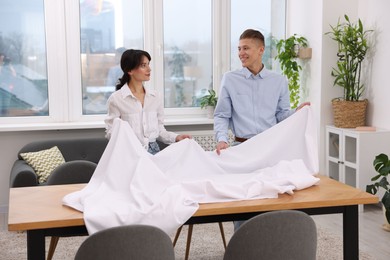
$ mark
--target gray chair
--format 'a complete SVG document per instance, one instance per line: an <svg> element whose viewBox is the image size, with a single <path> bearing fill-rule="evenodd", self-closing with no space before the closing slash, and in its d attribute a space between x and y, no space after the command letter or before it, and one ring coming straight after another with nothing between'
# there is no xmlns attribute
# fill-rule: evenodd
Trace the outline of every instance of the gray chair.
<svg viewBox="0 0 390 260"><path fill-rule="evenodd" d="M75 260L117 260L121 259L148 260L155 260L159 259L164 260L175 260L175 255L171 239L166 233L157 227L145 225L130 225L111 228L97 232L88 237L81 245L76 254Z"/></svg>
<svg viewBox="0 0 390 260"><path fill-rule="evenodd" d="M291 210L277 211L264 213L250 219L243 224L233 235L227 246L224 256L224 260L232 260L241 259L250 260L252 259L283 260L287 259L292 260L315 260L317 248L317 232L315 223L311 217L304 212Z"/></svg>

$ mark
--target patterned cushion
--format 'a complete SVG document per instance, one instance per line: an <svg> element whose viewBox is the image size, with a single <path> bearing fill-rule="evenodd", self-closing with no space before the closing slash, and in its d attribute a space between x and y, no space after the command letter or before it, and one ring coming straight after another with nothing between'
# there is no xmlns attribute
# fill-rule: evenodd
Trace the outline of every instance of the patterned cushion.
<svg viewBox="0 0 390 260"><path fill-rule="evenodd" d="M44 183L50 175L54 169L65 162L64 158L57 146L52 147L52 148L35 152L21 153L20 155L34 170L38 176L39 183Z"/></svg>

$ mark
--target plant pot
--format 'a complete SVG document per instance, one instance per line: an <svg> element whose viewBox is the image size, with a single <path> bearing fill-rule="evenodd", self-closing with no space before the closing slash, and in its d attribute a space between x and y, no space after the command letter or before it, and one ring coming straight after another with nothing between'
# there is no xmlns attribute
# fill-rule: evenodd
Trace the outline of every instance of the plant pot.
<svg viewBox="0 0 390 260"><path fill-rule="evenodd" d="M385 212L386 212L386 210L384 206L382 204L382 207L384 218L385 223L382 225L382 228L386 231L390 232L390 224L387 220Z"/></svg>
<svg viewBox="0 0 390 260"><path fill-rule="evenodd" d="M365 99L360 101L348 101L335 99L331 101L334 115L334 126L342 128L355 128L359 126L365 126L366 116L366 112L368 101L369 100Z"/></svg>
<svg viewBox="0 0 390 260"><path fill-rule="evenodd" d="M305 47L307 48L302 47L300 48L299 49L298 54L298 58L303 59L311 59L312 57L312 48Z"/></svg>
<svg viewBox="0 0 390 260"><path fill-rule="evenodd" d="M214 117L214 112L215 108L212 106L206 106L207 116L209 119L213 119Z"/></svg>

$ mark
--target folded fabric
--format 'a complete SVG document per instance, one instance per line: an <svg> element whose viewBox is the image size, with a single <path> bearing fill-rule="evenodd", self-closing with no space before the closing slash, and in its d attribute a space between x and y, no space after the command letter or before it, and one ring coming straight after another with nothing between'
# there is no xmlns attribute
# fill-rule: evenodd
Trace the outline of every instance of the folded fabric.
<svg viewBox="0 0 390 260"><path fill-rule="evenodd" d="M114 226L134 224L146 224L156 226L171 234L195 213L200 203L221 202L240 200L275 198L280 194L285 193L291 194L296 190L304 189L318 183L319 179L313 176L318 170L317 136L310 109L305 107L284 121L241 144L222 151L219 157L215 152L205 151L192 139L187 139L171 145L154 156L147 153L128 124L120 119L115 119L110 141L90 181L83 190L66 195L63 199L63 204L83 212L87 229L90 234Z"/></svg>

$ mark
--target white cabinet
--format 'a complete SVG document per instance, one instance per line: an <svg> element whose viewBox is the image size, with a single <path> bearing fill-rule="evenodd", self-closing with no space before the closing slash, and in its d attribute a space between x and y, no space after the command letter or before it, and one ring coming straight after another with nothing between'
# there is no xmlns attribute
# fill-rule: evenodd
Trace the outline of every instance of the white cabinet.
<svg viewBox="0 0 390 260"><path fill-rule="evenodd" d="M371 183L371 178L376 175L373 163L375 156L381 153L384 153L390 156L390 130L377 129L376 131L358 131L354 129L343 128L339 128L332 126L326 126L326 173L329 177L340 181L349 185L360 189L364 191L366 190L366 185Z"/></svg>

